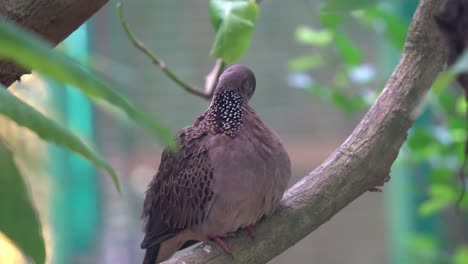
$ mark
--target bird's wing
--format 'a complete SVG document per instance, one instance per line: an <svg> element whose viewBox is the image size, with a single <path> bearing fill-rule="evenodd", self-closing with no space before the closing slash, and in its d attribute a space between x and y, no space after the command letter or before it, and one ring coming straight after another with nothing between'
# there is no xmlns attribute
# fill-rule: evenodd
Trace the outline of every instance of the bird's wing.
<svg viewBox="0 0 468 264"><path fill-rule="evenodd" d="M145 221L145 226L146 236L140 247L145 248L157 244L176 234L185 228L201 223L205 218L210 207L214 196L212 189L213 170L208 155L208 150L205 143L208 133L193 126L190 126L183 129L178 133L177 138L179 145L178 149L174 151L169 149L164 150L158 172L151 182L146 194L142 216Z"/></svg>

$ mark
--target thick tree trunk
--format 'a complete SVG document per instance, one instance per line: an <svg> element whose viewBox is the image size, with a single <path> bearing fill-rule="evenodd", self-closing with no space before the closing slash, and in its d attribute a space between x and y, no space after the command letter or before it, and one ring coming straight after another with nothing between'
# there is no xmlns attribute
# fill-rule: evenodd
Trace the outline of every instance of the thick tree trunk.
<svg viewBox="0 0 468 264"><path fill-rule="evenodd" d="M277 212L269 219L255 226L255 240L253 241L243 232L238 233L238 237L226 240L234 255L234 260L217 246L211 243L197 248L185 254L174 258L164 263L265 263L289 248L309 234L358 197L374 186L381 184L390 172L390 168L397 156L400 148L407 136L407 132L417 115L417 109L445 62L445 47L432 17L442 1L438 0L421 0L408 32L406 43L399 63L378 99L348 139L322 164L290 189L285 195Z"/></svg>
<svg viewBox="0 0 468 264"><path fill-rule="evenodd" d="M6 20L16 23L25 29L36 33L54 45L56 45L62 41L108 2L108 0L23 0L19 1L15 0L0 0L0 20ZM20 78L24 74L30 71L23 69L8 61L0 60L0 83L7 87Z"/></svg>

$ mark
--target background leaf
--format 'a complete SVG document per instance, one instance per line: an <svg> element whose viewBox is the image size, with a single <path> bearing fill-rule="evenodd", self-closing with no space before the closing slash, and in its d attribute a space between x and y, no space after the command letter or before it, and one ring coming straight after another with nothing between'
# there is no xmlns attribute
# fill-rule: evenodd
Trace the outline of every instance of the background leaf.
<svg viewBox="0 0 468 264"><path fill-rule="evenodd" d="M356 66L360 64L362 60L362 53L360 49L352 40L347 37L344 33L337 31L334 36L335 42L336 47L340 55L346 64L352 66Z"/></svg>
<svg viewBox="0 0 468 264"><path fill-rule="evenodd" d="M210 0L210 15L212 23L216 31L216 37L210 52L211 55L221 59L228 63L233 63L240 59L249 47L253 34L254 26L257 20L258 14L258 5L252 1L234 0L235 1L223 0Z"/></svg>
<svg viewBox="0 0 468 264"><path fill-rule="evenodd" d="M296 57L296 58L292 59L288 62L288 66L289 70L293 72L297 72L307 70L314 69L323 65L324 61L323 57L319 54L312 54L314 55Z"/></svg>
<svg viewBox="0 0 468 264"><path fill-rule="evenodd" d="M332 42L333 38L333 32L330 32L332 31L326 29L322 30L315 30L309 27L305 26L301 26L299 27L298 27L295 34L296 38L296 40L300 43L312 45L321 47L329 45Z"/></svg>
<svg viewBox="0 0 468 264"><path fill-rule="evenodd" d="M18 169L15 165L11 151L0 141L0 232L3 232L7 237L13 241L20 250L37 264L41 264L45 262L45 246L42 234L41 226L36 212L30 199L27 188Z"/></svg>
<svg viewBox="0 0 468 264"><path fill-rule="evenodd" d="M430 199L422 203L419 209L419 213L423 216L427 216L436 213L445 208L449 206L455 202L458 196L458 193L454 186L446 184L434 183L430 187L429 194L430 192Z"/></svg>
<svg viewBox="0 0 468 264"><path fill-rule="evenodd" d="M2 87L0 87L0 113L8 117L21 126L29 128L31 130L43 139L47 141L52 142L80 155L97 166L106 170L111 176L117 189L120 191L120 187L117 175L111 167L96 154L84 143L68 129L42 114L29 105L19 99Z"/></svg>
<svg viewBox="0 0 468 264"><path fill-rule="evenodd" d="M348 0L328 0L321 8L320 12L345 12L363 8L370 5L375 3L377 1L373 0L356 0L352 1Z"/></svg>
<svg viewBox="0 0 468 264"><path fill-rule="evenodd" d="M359 21L364 24L370 25L375 27L379 24L385 26L384 34L391 43L398 49L402 49L404 44L408 27L408 23L403 20L400 16L384 7L378 6L370 7L360 11L361 12L353 12L353 16Z"/></svg>
<svg viewBox="0 0 468 264"><path fill-rule="evenodd" d="M23 67L33 69L55 80L73 85L91 98L103 100L124 111L133 121L146 128L154 135L168 145L174 146L172 132L159 121L138 110L126 99L113 90L110 85L88 69L60 52L55 50L47 43L43 40L31 34L24 31L19 27L4 21L0 21L0 57L6 58L14 61Z"/></svg>
<svg viewBox="0 0 468 264"><path fill-rule="evenodd" d="M463 245L465 246L460 246L456 251L453 262L455 264L464 264L468 263L468 245Z"/></svg>

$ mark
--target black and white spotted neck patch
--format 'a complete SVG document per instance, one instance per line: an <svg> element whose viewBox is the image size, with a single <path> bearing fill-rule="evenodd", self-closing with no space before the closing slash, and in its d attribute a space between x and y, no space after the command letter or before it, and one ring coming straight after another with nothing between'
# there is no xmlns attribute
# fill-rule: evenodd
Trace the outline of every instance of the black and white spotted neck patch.
<svg viewBox="0 0 468 264"><path fill-rule="evenodd" d="M217 133L223 133L231 137L235 137L238 131L242 125L243 109L242 110L243 99L237 91L233 90L228 90L216 96L210 108L208 115L206 119L211 127L212 126Z"/></svg>

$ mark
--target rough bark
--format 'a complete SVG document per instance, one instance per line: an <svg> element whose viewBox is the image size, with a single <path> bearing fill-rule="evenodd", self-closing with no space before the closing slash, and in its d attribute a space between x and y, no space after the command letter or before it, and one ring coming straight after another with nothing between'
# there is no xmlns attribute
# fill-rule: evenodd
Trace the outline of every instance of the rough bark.
<svg viewBox="0 0 468 264"><path fill-rule="evenodd" d="M438 74L442 70L446 56L445 46L434 22L433 16L441 1L437 0L421 0L411 23L405 45L399 63L387 83L380 96L348 139L327 159L318 167L287 191L277 212L269 219L260 223L255 226L255 238L254 242L242 230L234 239L227 239L227 243L232 250L235 259L224 253L218 246L211 243L200 246L180 256L174 258L164 263L265 263L290 247L312 232L355 199L374 186L382 184L390 172L390 167L396 158L417 113L417 109Z"/></svg>
<svg viewBox="0 0 468 264"><path fill-rule="evenodd" d="M24 0L20 1L10 0L0 0L0 20L6 20L13 22L30 31L36 33L54 45L56 45L62 41L108 2L108 0ZM31 72L19 67L8 61L0 60L0 83L7 87L20 78L24 74Z"/></svg>

